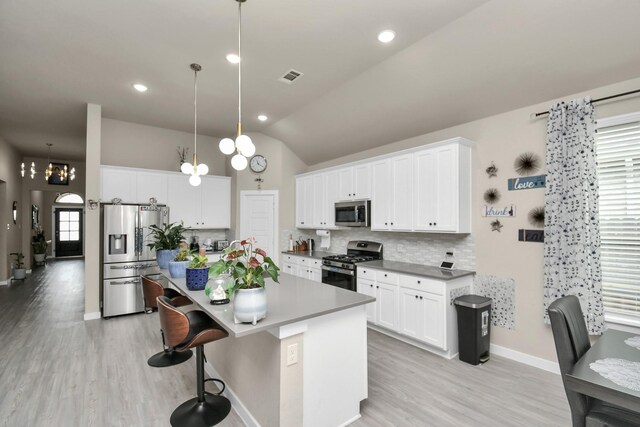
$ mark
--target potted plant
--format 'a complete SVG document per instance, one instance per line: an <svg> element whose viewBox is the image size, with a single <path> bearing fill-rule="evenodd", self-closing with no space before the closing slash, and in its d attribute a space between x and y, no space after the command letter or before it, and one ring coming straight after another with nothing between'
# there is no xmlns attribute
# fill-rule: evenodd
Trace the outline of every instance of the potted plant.
<svg viewBox="0 0 640 427"><path fill-rule="evenodd" d="M181 243L180 248L178 252L175 256L172 261L169 262L168 267L171 278L186 278L186 269L190 262L191 254L186 243Z"/></svg>
<svg viewBox="0 0 640 427"><path fill-rule="evenodd" d="M154 225L149 226L150 234L154 242L147 245L148 247L156 250L156 259L161 269L167 269L169 263L175 256L179 250L178 248L184 239L184 232L188 230L181 221L178 225L178 223L165 224L161 227Z"/></svg>
<svg viewBox="0 0 640 427"><path fill-rule="evenodd" d="M13 280L24 280L26 277L26 270L22 261L24 259L24 255L20 252L16 252L9 255L15 256L15 263L13 269Z"/></svg>
<svg viewBox="0 0 640 427"><path fill-rule="evenodd" d="M44 263L48 246L45 236L44 231L40 226L37 226L35 230L35 234L32 239L33 256L36 263Z"/></svg>
<svg viewBox="0 0 640 427"><path fill-rule="evenodd" d="M204 290L208 281L209 275L209 269L207 265L208 259L205 255L194 254L186 270L186 285L189 290Z"/></svg>
<svg viewBox="0 0 640 427"><path fill-rule="evenodd" d="M225 271L229 270L235 282L229 293L234 299L233 315L235 323L241 323L250 322L254 324L266 316L267 306L265 286L265 273L275 282L278 283L279 269L265 251L259 248L254 248L255 238L240 241L236 240L225 250L222 258L211 266L210 273L215 276Z"/></svg>

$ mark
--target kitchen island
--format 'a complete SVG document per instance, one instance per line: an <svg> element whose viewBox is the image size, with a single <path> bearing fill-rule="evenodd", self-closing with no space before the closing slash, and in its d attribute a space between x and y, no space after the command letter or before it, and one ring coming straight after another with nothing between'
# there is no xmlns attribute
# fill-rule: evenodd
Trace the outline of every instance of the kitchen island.
<svg viewBox="0 0 640 427"><path fill-rule="evenodd" d="M235 324L233 320L233 303L221 306L211 305L204 292L187 290L185 279L171 279L168 272L163 271L170 284L193 301L200 309L206 312L229 333L230 337L204 346L210 375L222 379L227 385L226 395L247 425L277 426L332 426L345 425L360 417L360 402L367 397L367 326L365 305L374 302L375 298L283 273L278 284L269 279L266 286L268 306L267 317L254 326L250 324Z"/></svg>

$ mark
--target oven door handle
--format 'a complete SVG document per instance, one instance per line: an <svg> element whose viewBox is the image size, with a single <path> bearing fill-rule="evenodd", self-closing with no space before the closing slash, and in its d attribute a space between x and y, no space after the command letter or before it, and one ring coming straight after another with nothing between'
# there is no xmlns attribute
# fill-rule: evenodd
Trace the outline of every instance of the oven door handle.
<svg viewBox="0 0 640 427"><path fill-rule="evenodd" d="M355 276L355 271L330 266L322 265L322 270L334 272L351 276Z"/></svg>

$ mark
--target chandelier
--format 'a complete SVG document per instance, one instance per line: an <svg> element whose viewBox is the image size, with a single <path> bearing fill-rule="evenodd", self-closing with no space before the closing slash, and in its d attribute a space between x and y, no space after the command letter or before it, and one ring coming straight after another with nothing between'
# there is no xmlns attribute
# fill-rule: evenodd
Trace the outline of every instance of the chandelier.
<svg viewBox="0 0 640 427"><path fill-rule="evenodd" d="M237 133L235 141L230 138L225 138L220 141L219 148L222 153L228 155L235 153L231 160L231 164L233 168L239 171L245 169L248 163L247 158L253 156L256 150L255 146L249 136L242 134L242 65L243 61L241 53L242 28L241 9L242 3L247 0L236 0L238 3L238 55L239 59L238 66L238 114Z"/></svg>
<svg viewBox="0 0 640 427"><path fill-rule="evenodd" d="M73 181L75 178L75 168L69 169L68 164L62 164L54 166L50 159L51 148L53 144L47 142L48 150L48 165L44 172L44 177L47 182L51 176L54 175L58 176L60 181L66 181L68 180ZM33 180L37 172L35 162L32 161L30 167L29 171L31 180L32 178ZM26 171L24 161L21 164L21 176L24 178Z"/></svg>

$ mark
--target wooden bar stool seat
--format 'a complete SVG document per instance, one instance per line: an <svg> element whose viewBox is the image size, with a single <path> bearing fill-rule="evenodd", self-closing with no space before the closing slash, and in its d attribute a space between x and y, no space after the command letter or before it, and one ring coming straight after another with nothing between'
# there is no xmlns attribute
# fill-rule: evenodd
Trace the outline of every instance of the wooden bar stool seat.
<svg viewBox="0 0 640 427"><path fill-rule="evenodd" d="M191 300L172 288L164 288L161 283L146 276L141 276L145 306L145 310L149 313L158 308L157 301L157 297L162 296L168 297L174 306L178 307L192 304ZM193 356L193 351L176 351L172 348L167 346L164 335L162 336L163 344L163 351L155 354L148 359L147 364L153 367L163 367L174 366L184 362Z"/></svg>
<svg viewBox="0 0 640 427"><path fill-rule="evenodd" d="M231 405L227 398L218 394L209 393L204 390L204 344L219 340L228 336L226 331L203 311L193 311L185 313L177 309L169 298L165 296L158 296L157 301L158 309L162 330L169 346L180 352L196 347L197 391L198 396L185 402L175 409L170 418L171 425L175 427L201 427L217 425L230 413ZM216 379L222 386L224 392L224 382Z"/></svg>

